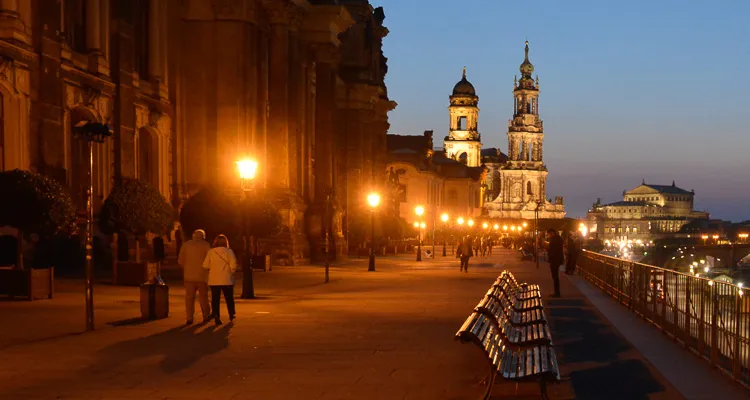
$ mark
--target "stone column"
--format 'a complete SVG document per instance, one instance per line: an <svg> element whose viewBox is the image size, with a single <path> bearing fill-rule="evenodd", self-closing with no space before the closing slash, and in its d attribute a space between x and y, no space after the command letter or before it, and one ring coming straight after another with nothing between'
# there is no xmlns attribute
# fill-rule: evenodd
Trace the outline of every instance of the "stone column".
<svg viewBox="0 0 750 400"><path fill-rule="evenodd" d="M86 13L85 17L86 23L86 45L88 50L93 53L99 53L101 50L101 17L100 0L86 0Z"/></svg>
<svg viewBox="0 0 750 400"><path fill-rule="evenodd" d="M338 60L338 49L331 45L315 45L316 65L316 99L314 160L315 158L315 186L314 201L319 204L325 201L325 192L333 187L333 158L334 118L336 107L336 93L335 66Z"/></svg>
<svg viewBox="0 0 750 400"><path fill-rule="evenodd" d="M288 126L289 138L288 157L290 161L289 170L289 187L296 193L302 196L303 182L302 184L303 162L302 155L304 120L305 79L305 63L303 57L300 40L299 27L299 14L292 16L290 23L289 47L290 51L289 58L290 69L289 74L289 91Z"/></svg>
<svg viewBox="0 0 750 400"><path fill-rule="evenodd" d="M151 80L154 81L161 80L162 76L161 63L161 23L160 1L154 0L149 1L148 28L149 41L148 46L148 70ZM86 0L90 2L98 0Z"/></svg>
<svg viewBox="0 0 750 400"><path fill-rule="evenodd" d="M289 87L289 16L287 10L277 10L271 13L269 60L269 109L268 134L270 145L268 149L269 175L268 180L269 186L283 188L290 187L289 170Z"/></svg>

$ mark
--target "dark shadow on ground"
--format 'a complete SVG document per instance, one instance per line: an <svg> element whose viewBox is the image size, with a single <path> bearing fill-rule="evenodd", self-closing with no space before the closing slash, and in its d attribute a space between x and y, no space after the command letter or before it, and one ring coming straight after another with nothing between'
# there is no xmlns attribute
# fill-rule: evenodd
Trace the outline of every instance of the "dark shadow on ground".
<svg viewBox="0 0 750 400"><path fill-rule="evenodd" d="M109 321L108 325L116 327L121 326L125 326L140 325L145 324L152 321L152 320L147 319L140 317L136 317L134 318L133 318L122 320L110 322Z"/></svg>
<svg viewBox="0 0 750 400"><path fill-rule="evenodd" d="M625 360L611 363L605 366L572 372L570 376L575 393L576 399L581 400L619 399L626 400L647 400L650 394L664 391L664 387L654 379L647 367L639 360Z"/></svg>
<svg viewBox="0 0 750 400"><path fill-rule="evenodd" d="M553 322L553 330L552 335L561 351L561 362L568 363L586 362L609 363L619 360L618 354L631 349L629 343L618 336L602 321L597 313L590 309L577 307L550 307L548 311Z"/></svg>
<svg viewBox="0 0 750 400"><path fill-rule="evenodd" d="M156 334L128 341L116 343L100 350L97 354L96 362L90 367L90 371L112 370L123 364L142 358L160 355L164 356L161 366L162 370L167 373L174 373L188 367L202 358L225 349L229 345L228 336L233 324L229 323L221 326L210 326L198 332L201 325L192 325L188 327L178 327Z"/></svg>

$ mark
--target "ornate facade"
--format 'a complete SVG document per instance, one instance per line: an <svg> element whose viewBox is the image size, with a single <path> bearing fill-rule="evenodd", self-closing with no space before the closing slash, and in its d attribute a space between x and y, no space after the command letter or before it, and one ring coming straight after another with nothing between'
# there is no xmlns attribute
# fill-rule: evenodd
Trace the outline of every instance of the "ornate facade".
<svg viewBox="0 0 750 400"><path fill-rule="evenodd" d="M333 233L330 237L334 248L344 249L347 209L364 197L358 192L374 184L374 172L385 169L385 139L388 126L387 112L395 107L385 89L386 58L382 54L382 38L387 35L382 8L374 9L367 0L106 0L0 1L0 97L2 101L2 132L0 136L0 170L19 168L40 171L66 183L80 207L85 187L87 159L84 144L72 136L72 126L87 121L107 123L114 127L114 137L105 144L95 146L93 177L96 203L100 205L117 178L130 177L147 180L177 206L204 185L215 184L240 190L234 161L243 156L256 157L261 165L255 186L270 188L284 219L285 233L267 246L279 262L291 263L320 255L327 198L332 204Z"/></svg>
<svg viewBox="0 0 750 400"><path fill-rule="evenodd" d="M508 125L508 157L497 151L482 158L481 137L478 132L478 97L473 86L466 78L465 68L462 80L457 83L450 98L450 109L451 122L449 134L445 139L444 146L446 154L451 158L462 161L465 153L465 163L470 166L483 165L486 169L482 196L484 212L491 218L507 219L511 218L532 219L538 214L539 218L559 219L565 216L563 197L555 197L554 201L548 199L546 192L547 168L543 160L543 144L544 134L543 123L539 116L538 100L539 96L539 81L532 78L534 67L529 60L529 47L526 41L525 58L520 67L521 76L520 80L514 80L514 114Z"/></svg>
<svg viewBox="0 0 750 400"><path fill-rule="evenodd" d="M604 241L638 241L647 242L661 238L679 236L683 227L694 220L709 220L709 213L693 210L695 191L688 191L676 186L674 182L670 185L649 185L644 180L640 186L628 191L623 191L623 201L606 204L601 204L600 200L594 203L587 216L588 229L592 234Z"/></svg>
<svg viewBox="0 0 750 400"><path fill-rule="evenodd" d="M449 109L450 123L449 133L444 142L444 149L447 157L464 162L468 167L477 167L481 165L481 136L478 131L479 100L474 87L466 78L466 68L464 68L462 79L455 85L451 96Z"/></svg>

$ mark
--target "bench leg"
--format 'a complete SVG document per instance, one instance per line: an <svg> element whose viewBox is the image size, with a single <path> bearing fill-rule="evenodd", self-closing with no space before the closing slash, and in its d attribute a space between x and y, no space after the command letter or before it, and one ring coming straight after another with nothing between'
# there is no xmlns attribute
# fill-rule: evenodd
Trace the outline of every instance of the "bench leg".
<svg viewBox="0 0 750 400"><path fill-rule="evenodd" d="M490 370L489 381L487 385L487 389L485 395L481 398L484 400L489 400L492 392L492 390L496 376L496 374L493 367L491 365Z"/></svg>
<svg viewBox="0 0 750 400"><path fill-rule="evenodd" d="M547 388L546 381L544 377L541 377L540 380L540 387L541 399L544 400L548 400L549 398L547 394Z"/></svg>

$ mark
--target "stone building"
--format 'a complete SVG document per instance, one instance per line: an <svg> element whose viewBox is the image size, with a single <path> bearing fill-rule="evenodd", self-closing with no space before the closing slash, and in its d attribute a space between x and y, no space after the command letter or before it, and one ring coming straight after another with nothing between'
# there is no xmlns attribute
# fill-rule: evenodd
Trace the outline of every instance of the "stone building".
<svg viewBox="0 0 750 400"><path fill-rule="evenodd" d="M693 210L695 192L676 187L675 182L670 185L651 185L643 181L641 185L628 191L623 191L623 201L606 204L601 204L600 200L594 203L587 216L587 222L589 233L603 241L617 242L640 241L646 243L656 239L683 235L682 231L684 226L696 220L709 220L709 213Z"/></svg>
<svg viewBox="0 0 750 400"><path fill-rule="evenodd" d="M547 198L546 185L548 170L543 160L543 144L544 134L543 123L539 116L539 81L532 78L534 67L529 60L529 47L526 41L525 58L520 67L521 79L514 82L514 114L508 125L508 156L497 150L485 152L483 157L481 146L481 136L478 132L479 99L473 85L467 80L465 69L461 80L455 86L450 99L450 124L449 135L445 138L444 145L446 155L450 158L464 162L469 166L476 167L481 165L486 168L480 200L487 216L491 218L506 219L533 219L538 214L539 218L548 219L559 219L565 216L563 197L555 197L554 201Z"/></svg>
<svg viewBox="0 0 750 400"><path fill-rule="evenodd" d="M425 208L425 215L421 220L425 222L427 231L431 232L434 224L441 224L440 215L446 212L454 222L456 217L473 218L481 215L481 193L483 170L481 166L471 167L448 157L443 152L433 151L433 131L427 131L421 136L406 136L388 134L389 175L391 180L400 187L397 212L400 217L411 224L416 221L415 209L419 204Z"/></svg>
<svg viewBox="0 0 750 400"><path fill-rule="evenodd" d="M73 126L90 120L112 125L114 138L95 147L93 175L96 207L101 203L119 177L143 178L177 206L204 185L215 184L240 190L234 161L244 156L256 157L261 165L255 185L272 191L287 228L272 246L276 258L289 263L320 255L323 221L329 193L333 211L333 248L344 249L347 208L360 202L362 188L377 184L374 171L385 170L387 114L396 104L388 99L384 81L387 68L381 41L388 33L382 8L373 8L367 0L40 0L34 1L0 1L0 89L2 130L0 136L0 170L19 168L39 171L66 183L80 208L86 184L87 158L84 145L71 134Z"/></svg>

